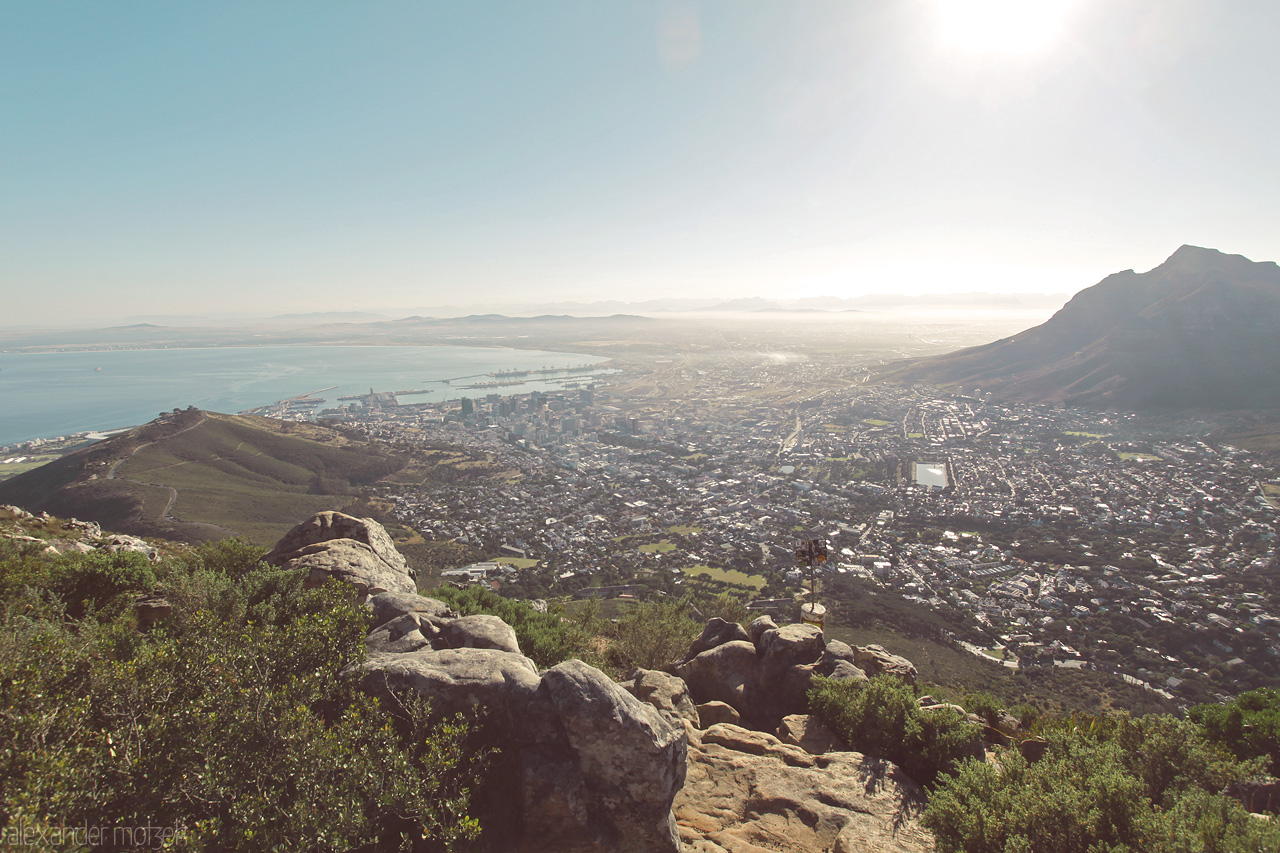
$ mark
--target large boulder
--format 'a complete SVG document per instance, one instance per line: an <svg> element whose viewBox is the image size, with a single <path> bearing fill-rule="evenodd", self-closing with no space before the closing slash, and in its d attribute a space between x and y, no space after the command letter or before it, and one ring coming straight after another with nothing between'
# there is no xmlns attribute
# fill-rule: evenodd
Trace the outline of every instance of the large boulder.
<svg viewBox="0 0 1280 853"><path fill-rule="evenodd" d="M747 717L747 696L755 690L757 667L755 647L749 641L731 641L705 651L675 668L675 674L685 681L695 702L699 704L711 701L722 701L732 706L742 714Z"/></svg>
<svg viewBox="0 0 1280 853"><path fill-rule="evenodd" d="M588 812L593 818L586 826L566 827L568 839L581 839L582 830L589 829L601 851L626 850L641 853L678 853L681 848L670 805L685 779L687 741L684 728L671 725L653 707L635 698L597 669L577 660L569 660L546 671L542 677L543 690L555 707L589 799ZM564 844L544 844L543 849L564 849Z"/></svg>
<svg viewBox="0 0 1280 853"><path fill-rule="evenodd" d="M701 635L694 640L681 662L687 661L706 651L729 642L740 641L752 641L745 629L738 623L725 620L719 617L714 617L707 622Z"/></svg>
<svg viewBox="0 0 1280 853"><path fill-rule="evenodd" d="M637 669L621 684L625 689L638 699L651 705L671 724L679 728L686 721L697 724L699 720L699 714L684 681L678 677L665 672L654 670Z"/></svg>
<svg viewBox="0 0 1280 853"><path fill-rule="evenodd" d="M933 837L919 825L918 814L924 803L924 792L891 762L869 759L857 752L829 752L816 756L765 733L720 723L703 732L690 730L687 779L674 804L681 840L694 853L754 853L806 851L833 851L837 853L921 853L933 850Z"/></svg>
<svg viewBox="0 0 1280 853"><path fill-rule="evenodd" d="M782 721L778 729L777 736L784 743L800 747L811 754L823 754L829 752L844 751L845 747L841 740L823 724L817 716L808 714L787 715Z"/></svg>
<svg viewBox="0 0 1280 853"><path fill-rule="evenodd" d="M365 604L372 614L374 627L382 625L400 616L411 613L440 618L455 618L458 614L442 601L410 593L384 592L371 595Z"/></svg>
<svg viewBox="0 0 1280 853"><path fill-rule="evenodd" d="M375 655L355 666L363 689L374 695L386 696L396 692L411 691L431 701L434 709L446 713L474 711L482 707L487 709L489 723L514 743L529 744L556 740L557 727L554 711L547 697L540 691L541 681L536 665L521 655L494 649L466 648L437 650L426 647L414 651Z"/></svg>
<svg viewBox="0 0 1280 853"><path fill-rule="evenodd" d="M441 622L441 635L450 648L482 648L503 650L517 654L521 653L515 631L496 615L477 614Z"/></svg>
<svg viewBox="0 0 1280 853"><path fill-rule="evenodd" d="M413 574L396 548L390 536L382 526L371 519L360 519L337 512L326 510L299 524L286 534L264 558L270 564L307 572L307 586L319 586L332 577L348 583L363 597L385 592L413 594L417 591Z"/></svg>
<svg viewBox="0 0 1280 853"><path fill-rule="evenodd" d="M907 683L912 685L916 683L917 672L915 666L907 659L890 653L880 645L870 645L863 647L853 647L856 665L871 677L883 674L891 674L897 676Z"/></svg>

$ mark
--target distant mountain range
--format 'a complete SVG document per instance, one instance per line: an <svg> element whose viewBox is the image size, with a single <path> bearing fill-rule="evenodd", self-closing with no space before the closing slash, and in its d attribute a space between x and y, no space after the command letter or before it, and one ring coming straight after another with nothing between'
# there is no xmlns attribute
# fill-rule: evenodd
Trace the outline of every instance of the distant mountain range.
<svg viewBox="0 0 1280 853"><path fill-rule="evenodd" d="M1143 274L1123 270L1078 293L1046 323L989 344L890 366L882 375L892 381L925 383L972 392L974 387L1002 398L1027 402L1064 403L1111 409L1267 409L1280 407L1280 268L1273 262L1258 262L1212 249L1183 245L1161 265Z"/></svg>

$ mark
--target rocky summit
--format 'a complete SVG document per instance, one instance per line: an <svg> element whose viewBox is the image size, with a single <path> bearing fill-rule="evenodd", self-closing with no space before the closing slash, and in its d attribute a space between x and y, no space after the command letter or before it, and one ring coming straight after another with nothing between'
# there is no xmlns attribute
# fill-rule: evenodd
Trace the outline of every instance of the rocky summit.
<svg viewBox="0 0 1280 853"><path fill-rule="evenodd" d="M861 649L824 639L821 631L810 625L777 625L766 617L749 628L714 618L672 672L638 670L621 683L582 661L569 660L542 671L522 653L513 629L495 616L460 616L443 602L416 594L414 580L384 529L374 521L326 511L292 529L268 556L275 564L307 572L309 584L332 577L351 585L373 616L366 658L347 670L373 696L412 690L446 713L482 709L486 736L497 749L501 825L487 827L501 850L570 853L678 853L758 853L762 851L931 851L932 839L916 820L925 795L896 765L851 752L805 711L804 692L813 673L864 681L868 673L891 672L913 679L915 667L875 646Z"/></svg>
<svg viewBox="0 0 1280 853"><path fill-rule="evenodd" d="M1270 409L1280 406L1280 349L1273 344L1280 324L1280 268L1273 262L1260 262L1206 248L1184 245L1162 264L1145 273L1121 271L1080 292L1044 324L986 345L889 366L882 375L895 382L924 382L941 387L989 392L998 398L1022 402L1082 405L1097 408L1145 410L1192 409Z"/></svg>

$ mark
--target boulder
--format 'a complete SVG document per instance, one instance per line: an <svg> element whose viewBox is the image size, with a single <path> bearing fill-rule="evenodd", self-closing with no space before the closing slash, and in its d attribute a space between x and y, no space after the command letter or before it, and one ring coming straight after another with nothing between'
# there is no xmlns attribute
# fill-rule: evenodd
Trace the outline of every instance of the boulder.
<svg viewBox="0 0 1280 853"><path fill-rule="evenodd" d="M365 646L368 654L400 654L433 647L433 641L439 634L439 628L431 622L424 620L419 614L409 613L398 617L374 629L365 639Z"/></svg>
<svg viewBox="0 0 1280 853"><path fill-rule="evenodd" d="M682 660L687 661L706 651L729 642L740 641L751 641L748 633L740 624L715 617L707 622L702 633L692 644Z"/></svg>
<svg viewBox="0 0 1280 853"><path fill-rule="evenodd" d="M521 653L515 631L497 616L480 614L442 621L440 635L450 648L469 648L496 649L517 654Z"/></svg>
<svg viewBox="0 0 1280 853"><path fill-rule="evenodd" d="M318 586L333 577L353 585L360 596L371 596L382 592L417 593L414 577L385 529L372 519L360 519L337 512L328 511L319 513L290 530L263 559L270 564L308 572L307 586Z"/></svg>
<svg viewBox="0 0 1280 853"><path fill-rule="evenodd" d="M766 681L780 675L792 666L816 663L822 655L825 647L822 629L810 624L789 624L778 628L767 631L762 635L760 644L761 678Z"/></svg>
<svg viewBox="0 0 1280 853"><path fill-rule="evenodd" d="M698 728L705 729L719 723L739 724L741 716L735 708L721 701L711 701L697 705L698 719Z"/></svg>
<svg viewBox="0 0 1280 853"><path fill-rule="evenodd" d="M883 674L896 675L908 684L915 685L917 672L913 664L907 659L890 653L880 645L870 645L863 647L853 647L856 665L871 677Z"/></svg>
<svg viewBox="0 0 1280 853"><path fill-rule="evenodd" d="M153 562L158 561L160 557L159 551L140 538L122 534L113 534L98 545L98 549L111 553L129 552L142 554Z"/></svg>
<svg viewBox="0 0 1280 853"><path fill-rule="evenodd" d="M756 680L756 648L748 641L732 641L703 652L692 659L675 667L675 674L685 681L695 702L699 704L715 700L726 702L745 715L747 693L754 691Z"/></svg>
<svg viewBox="0 0 1280 853"><path fill-rule="evenodd" d="M595 820L589 824L604 850L625 850L641 853L678 853L681 848L670 806L685 780L687 742L684 728L671 725L653 707L636 699L598 670L578 660L569 660L546 671L542 677L543 693L550 698L565 733L590 800L589 809ZM608 826L600 824L606 814ZM552 845L543 849L564 849Z"/></svg>
<svg viewBox="0 0 1280 853"><path fill-rule="evenodd" d="M702 732L690 731L687 780L675 800L675 812L684 849L701 853L765 853L769 851L840 851L844 853L922 853L933 849L933 839L917 822L924 800L923 792L893 764L851 752L832 752L815 756L763 732L755 732L722 723Z"/></svg>
<svg viewBox="0 0 1280 853"><path fill-rule="evenodd" d="M694 704L684 681L675 675L655 670L638 669L621 685L638 699L651 705L673 726L680 727L687 721L696 725L699 721L698 709Z"/></svg>
<svg viewBox="0 0 1280 853"><path fill-rule="evenodd" d="M831 669L831 671L824 674L832 680L841 681L847 681L864 682L870 680L864 671L848 661L838 660Z"/></svg>
<svg viewBox="0 0 1280 853"><path fill-rule="evenodd" d="M1029 763L1034 764L1043 758L1047 752L1049 745L1047 740L1033 737L1023 740L1018 743L1018 749L1023 758Z"/></svg>
<svg viewBox="0 0 1280 853"><path fill-rule="evenodd" d="M783 743L798 746L813 755L846 750L843 742L821 722L817 716L808 714L797 714L784 717L778 729L777 736Z"/></svg>
<svg viewBox="0 0 1280 853"><path fill-rule="evenodd" d="M512 742L521 745L558 741L554 710L548 698L540 690L541 680L534 662L518 654L492 649L467 648L438 650L421 648L416 651L376 655L354 666L363 689L374 695L385 696L394 691L412 691L432 702L433 708L444 713L469 712L485 705L489 711L489 721Z"/></svg>
<svg viewBox="0 0 1280 853"><path fill-rule="evenodd" d="M770 630L776 630L778 626L772 617L767 614L756 619L749 625L748 632L750 640L759 650L760 640L765 633Z"/></svg>
<svg viewBox="0 0 1280 853"><path fill-rule="evenodd" d="M365 605L374 616L373 627L382 625L400 616L411 613L443 618L454 618L458 614L443 602L411 593L384 592L371 595Z"/></svg>

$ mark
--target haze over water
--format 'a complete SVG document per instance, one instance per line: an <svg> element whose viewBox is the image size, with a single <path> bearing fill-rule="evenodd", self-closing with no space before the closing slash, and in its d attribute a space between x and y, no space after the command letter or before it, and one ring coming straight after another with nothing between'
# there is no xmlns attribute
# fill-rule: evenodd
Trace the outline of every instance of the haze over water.
<svg viewBox="0 0 1280 853"><path fill-rule="evenodd" d="M0 445L94 430L105 430L145 423L162 411L190 407L233 413L337 385L319 396L327 399L324 409L339 405L337 397L377 391L432 389L432 393L406 398L405 402L427 402L466 396L559 389L558 383L532 382L505 388L463 390L461 386L489 379L483 375L452 386L433 381L515 369L524 370L596 364L604 359L590 355L496 348L440 347L278 346L274 347L125 350L47 353L0 353Z"/></svg>

